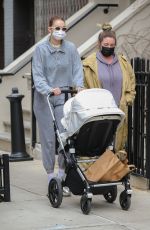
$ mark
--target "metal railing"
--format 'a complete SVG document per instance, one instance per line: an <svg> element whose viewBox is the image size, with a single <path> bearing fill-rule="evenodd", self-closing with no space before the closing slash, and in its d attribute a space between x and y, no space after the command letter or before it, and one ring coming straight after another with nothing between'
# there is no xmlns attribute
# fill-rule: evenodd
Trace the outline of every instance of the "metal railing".
<svg viewBox="0 0 150 230"><path fill-rule="evenodd" d="M150 60L141 59L139 58L135 58L132 62L133 67L134 67L136 79L136 95L133 107L129 107L128 118L128 146L129 162L134 164L136 167L134 174L145 177L149 179L150 179L150 98L149 100L150 94Z"/></svg>

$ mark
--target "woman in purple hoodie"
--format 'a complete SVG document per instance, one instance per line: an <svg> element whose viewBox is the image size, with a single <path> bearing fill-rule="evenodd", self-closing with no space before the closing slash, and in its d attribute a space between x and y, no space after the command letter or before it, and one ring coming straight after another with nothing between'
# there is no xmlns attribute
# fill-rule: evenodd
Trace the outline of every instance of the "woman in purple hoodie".
<svg viewBox="0 0 150 230"><path fill-rule="evenodd" d="M117 43L116 39L116 35L112 28L110 24L105 24L101 27L103 31L99 34L98 41L99 50L95 53L93 53L86 58L83 62L84 74L84 82L85 88L103 88L109 90L112 94L117 105L121 110L125 112L126 117L122 126L118 128L116 136L115 149L117 151L122 149L125 147L125 143L127 139L127 123L128 105L132 105L135 97L135 76L132 68L130 64L127 60L125 56L121 55L117 55L115 52L116 43Z"/></svg>

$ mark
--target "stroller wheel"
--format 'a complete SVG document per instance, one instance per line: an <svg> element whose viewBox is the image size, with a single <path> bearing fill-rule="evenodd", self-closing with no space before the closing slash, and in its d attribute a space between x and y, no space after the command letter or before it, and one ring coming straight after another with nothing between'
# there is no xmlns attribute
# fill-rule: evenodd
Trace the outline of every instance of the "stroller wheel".
<svg viewBox="0 0 150 230"><path fill-rule="evenodd" d="M131 204L131 195L126 193L126 191L122 191L124 192L121 192L119 200L120 201L120 205L123 210L128 210L130 208Z"/></svg>
<svg viewBox="0 0 150 230"><path fill-rule="evenodd" d="M112 187L107 193L103 194L104 197L108 203L112 203L116 200L117 196L117 186L116 185Z"/></svg>
<svg viewBox="0 0 150 230"><path fill-rule="evenodd" d="M92 199L91 198L87 198L86 194L83 194L81 198L80 203L81 209L83 213L84 214L88 215L91 210L91 203Z"/></svg>
<svg viewBox="0 0 150 230"><path fill-rule="evenodd" d="M48 195L50 202L52 206L52 207L57 208L61 205L63 196L63 191L62 187L61 180L57 178L53 178L53 180L52 178L49 184L48 191Z"/></svg>

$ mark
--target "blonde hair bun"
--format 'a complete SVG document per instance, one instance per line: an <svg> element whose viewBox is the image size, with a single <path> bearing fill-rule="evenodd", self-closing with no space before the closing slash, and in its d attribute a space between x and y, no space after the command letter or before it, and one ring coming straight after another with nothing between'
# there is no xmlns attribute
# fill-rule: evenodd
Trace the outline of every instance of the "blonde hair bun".
<svg viewBox="0 0 150 230"><path fill-rule="evenodd" d="M112 30L112 26L108 23L104 23L102 26L102 30L105 31L111 31Z"/></svg>

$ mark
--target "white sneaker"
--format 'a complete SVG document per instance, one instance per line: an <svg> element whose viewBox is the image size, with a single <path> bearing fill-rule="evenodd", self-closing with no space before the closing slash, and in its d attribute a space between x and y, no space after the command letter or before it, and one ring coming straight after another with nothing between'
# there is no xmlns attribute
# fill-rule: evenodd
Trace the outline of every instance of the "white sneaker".
<svg viewBox="0 0 150 230"><path fill-rule="evenodd" d="M62 181L63 181L65 177L65 173L63 169L59 169L58 174L57 172L57 177Z"/></svg>
<svg viewBox="0 0 150 230"><path fill-rule="evenodd" d="M53 173L49 173L51 174L48 174L48 183L50 183L51 179L57 176Z"/></svg>
<svg viewBox="0 0 150 230"><path fill-rule="evenodd" d="M64 188L63 186L63 196L66 197L70 197L71 195L70 189L69 188L65 186Z"/></svg>

